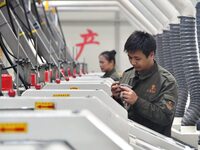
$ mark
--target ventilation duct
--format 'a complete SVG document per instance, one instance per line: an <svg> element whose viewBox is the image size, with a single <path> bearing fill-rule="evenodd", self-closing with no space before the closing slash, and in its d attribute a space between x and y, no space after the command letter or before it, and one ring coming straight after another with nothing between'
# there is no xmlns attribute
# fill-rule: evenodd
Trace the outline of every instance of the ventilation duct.
<svg viewBox="0 0 200 150"><path fill-rule="evenodd" d="M169 41L170 37L170 31L168 30L164 30L163 33L162 39L163 57L164 65L165 69L166 69L171 73L173 74L173 70L171 61L170 46L170 39Z"/></svg>
<svg viewBox="0 0 200 150"><path fill-rule="evenodd" d="M198 45L199 51L200 49L200 2L198 2L196 6L196 21L197 33Z"/></svg>
<svg viewBox="0 0 200 150"><path fill-rule="evenodd" d="M189 92L190 92L190 103L188 108L182 120L182 125L186 125L190 126L191 125L195 125L200 116L200 110L199 112L200 104L199 98L200 96L200 77L198 59L196 47L195 34L195 18L193 17L187 17L181 16L180 19L180 40L182 53L184 70Z"/></svg>
<svg viewBox="0 0 200 150"><path fill-rule="evenodd" d="M157 48L156 53L156 59L160 66L161 65L163 68L164 66L163 56L162 45L162 34L157 34L156 37Z"/></svg>
<svg viewBox="0 0 200 150"><path fill-rule="evenodd" d="M177 104L175 116L178 117L183 117L184 115L185 108L188 96L188 91L185 78L183 63L180 43L180 25L178 24L170 24L170 50L172 55L171 56L171 61L173 68L174 75L177 81L178 85L178 102Z"/></svg>

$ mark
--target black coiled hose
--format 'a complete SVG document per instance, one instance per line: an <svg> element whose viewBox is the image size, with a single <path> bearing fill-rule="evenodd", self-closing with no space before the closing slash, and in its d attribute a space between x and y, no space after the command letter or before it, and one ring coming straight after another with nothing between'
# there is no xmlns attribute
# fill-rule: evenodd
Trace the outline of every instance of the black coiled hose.
<svg viewBox="0 0 200 150"><path fill-rule="evenodd" d="M171 56L172 60L171 62L173 67L174 75L177 81L178 85L178 103L177 103L175 116L178 117L182 117L184 116L185 108L187 102L188 96L188 90L185 77L183 62L182 55L180 47L180 24L170 24L170 50L172 55Z"/></svg>
<svg viewBox="0 0 200 150"><path fill-rule="evenodd" d="M162 47L162 34L157 34L155 38L156 40L157 47L156 52L156 60L158 61L159 65L162 65L160 66L164 67L163 52Z"/></svg>
<svg viewBox="0 0 200 150"><path fill-rule="evenodd" d="M171 62L171 58L170 47L170 39L169 41L170 31L168 30L164 30L163 33L162 40L162 44L163 52L162 50L163 56L164 65L165 69L166 69L171 73L173 74L173 70Z"/></svg>
<svg viewBox="0 0 200 150"><path fill-rule="evenodd" d="M185 73L186 80L190 94L190 103L188 108L182 120L182 125L195 125L197 120L200 118L200 76L198 58L196 47L195 30L195 18L191 17L187 17L181 16L180 19L180 41L182 53L184 71Z"/></svg>

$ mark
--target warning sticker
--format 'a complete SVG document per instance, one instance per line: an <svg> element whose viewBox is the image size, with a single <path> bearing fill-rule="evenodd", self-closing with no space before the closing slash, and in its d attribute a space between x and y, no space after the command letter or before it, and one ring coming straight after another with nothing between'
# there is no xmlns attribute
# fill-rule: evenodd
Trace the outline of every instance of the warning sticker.
<svg viewBox="0 0 200 150"><path fill-rule="evenodd" d="M71 87L68 89L73 90L78 90L80 88L78 87Z"/></svg>
<svg viewBox="0 0 200 150"><path fill-rule="evenodd" d="M0 133L27 133L27 125L28 127L27 123L22 123L24 122L20 123L12 123L8 122L6 123L0 123Z"/></svg>
<svg viewBox="0 0 200 150"><path fill-rule="evenodd" d="M40 110L51 110L55 109L55 103L53 102L35 102L35 109Z"/></svg>
<svg viewBox="0 0 200 150"><path fill-rule="evenodd" d="M0 7L2 7L6 5L6 0L0 0Z"/></svg>
<svg viewBox="0 0 200 150"><path fill-rule="evenodd" d="M51 96L56 97L70 97L70 94L62 93L58 94L54 94Z"/></svg>

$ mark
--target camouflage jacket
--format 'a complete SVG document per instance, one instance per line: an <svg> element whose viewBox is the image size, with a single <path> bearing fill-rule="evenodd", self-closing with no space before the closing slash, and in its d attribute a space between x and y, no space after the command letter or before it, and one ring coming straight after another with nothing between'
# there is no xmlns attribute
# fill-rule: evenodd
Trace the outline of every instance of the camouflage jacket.
<svg viewBox="0 0 200 150"><path fill-rule="evenodd" d="M119 81L120 78L118 72L117 74L116 69L111 70L110 72L106 72L102 77L102 78L106 78L110 77L111 78L115 81Z"/></svg>
<svg viewBox="0 0 200 150"><path fill-rule="evenodd" d="M176 105L178 97L178 93L177 84L175 79L172 74L160 66L155 62L154 66L149 70L145 72L139 74L135 71L133 67L129 69L124 72L120 82L121 83L129 84L136 93L138 98L135 104L131 105L128 109L128 118L151 129L167 136L171 136L171 127L173 120L175 112ZM120 103L123 104L120 99L119 100Z"/></svg>

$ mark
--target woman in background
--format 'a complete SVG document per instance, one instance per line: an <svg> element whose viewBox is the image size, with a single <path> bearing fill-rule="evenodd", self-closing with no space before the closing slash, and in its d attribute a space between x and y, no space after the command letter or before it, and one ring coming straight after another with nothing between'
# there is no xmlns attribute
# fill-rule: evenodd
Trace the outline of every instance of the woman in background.
<svg viewBox="0 0 200 150"><path fill-rule="evenodd" d="M99 56L99 61L100 67L102 72L106 72L105 73L102 77L102 78L106 78L110 77L111 78L115 81L119 81L120 78L117 72L116 73L115 64L116 63L115 60L116 51L114 50L111 51L106 51L102 52Z"/></svg>

